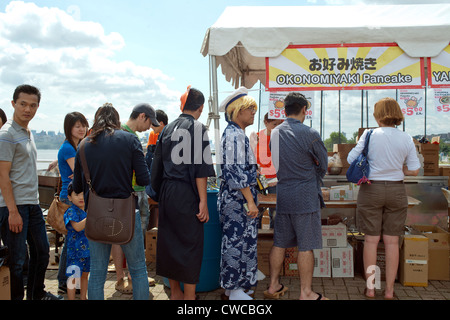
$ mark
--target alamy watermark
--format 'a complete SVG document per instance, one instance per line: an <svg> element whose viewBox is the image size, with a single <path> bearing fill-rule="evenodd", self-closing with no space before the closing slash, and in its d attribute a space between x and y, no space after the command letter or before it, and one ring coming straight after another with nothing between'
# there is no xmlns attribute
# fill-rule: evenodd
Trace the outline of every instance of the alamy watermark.
<svg viewBox="0 0 450 320"><path fill-rule="evenodd" d="M171 135L171 142L177 142L171 151L171 159L174 164L213 164L213 159L210 148L208 131L203 131L201 125L195 126L193 132L185 129L176 129ZM216 153L215 160L215 164L256 164L256 159L245 134L234 132L221 138L225 145L215 146ZM279 153L278 135L273 135L270 141L271 147L270 149L271 157L268 157L269 149L259 149L259 157L262 161L261 165L270 165L271 160L277 168ZM209 130L214 132L214 136L219 133L217 129ZM259 141L262 143L267 144L267 141Z"/></svg>
<svg viewBox="0 0 450 320"><path fill-rule="evenodd" d="M370 275L367 278L366 283L366 287L369 289L381 289L381 272L380 268L376 265L372 265L368 267L366 271L366 275Z"/></svg>

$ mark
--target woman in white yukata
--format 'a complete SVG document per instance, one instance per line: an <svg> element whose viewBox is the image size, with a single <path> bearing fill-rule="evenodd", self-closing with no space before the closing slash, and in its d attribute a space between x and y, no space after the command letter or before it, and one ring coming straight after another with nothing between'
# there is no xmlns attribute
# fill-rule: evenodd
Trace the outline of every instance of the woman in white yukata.
<svg viewBox="0 0 450 320"><path fill-rule="evenodd" d="M249 96L246 88L242 87L226 98L220 107L220 111L224 112L228 125L224 131L221 141L221 183L218 198L219 217L222 229L221 261L220 282L230 300L251 300L251 288L257 285L257 237L258 233L257 224L258 215L257 200L257 168L256 159L250 147L249 140L245 133L245 128L253 124L257 106L255 100Z"/></svg>

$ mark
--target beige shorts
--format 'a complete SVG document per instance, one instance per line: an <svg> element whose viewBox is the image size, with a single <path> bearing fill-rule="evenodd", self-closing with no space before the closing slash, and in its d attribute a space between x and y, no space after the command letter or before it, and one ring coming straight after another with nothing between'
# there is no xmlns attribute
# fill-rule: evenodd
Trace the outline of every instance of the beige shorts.
<svg viewBox="0 0 450 320"><path fill-rule="evenodd" d="M404 234L404 226L407 215L408 201L405 187L403 183L398 183L374 181L370 184L362 184L358 193L357 206L357 213L359 220L359 226L361 231L368 235L376 236L385 235L398 236Z"/></svg>

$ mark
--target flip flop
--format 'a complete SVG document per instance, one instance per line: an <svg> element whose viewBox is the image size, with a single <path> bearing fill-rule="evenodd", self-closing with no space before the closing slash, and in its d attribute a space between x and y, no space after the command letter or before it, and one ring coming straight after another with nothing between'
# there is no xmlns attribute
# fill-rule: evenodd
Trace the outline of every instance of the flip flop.
<svg viewBox="0 0 450 320"><path fill-rule="evenodd" d="M274 299L279 299L281 295L282 297L284 294L288 289L288 287L285 287L282 283L281 285L282 287L277 291L272 294L267 291L269 290L264 291L264 294L265 298Z"/></svg>
<svg viewBox="0 0 450 320"><path fill-rule="evenodd" d="M315 293L318 294L318 298L315 300L322 300L322 298L325 298L323 300L330 300L328 298L324 297L323 296L321 293Z"/></svg>

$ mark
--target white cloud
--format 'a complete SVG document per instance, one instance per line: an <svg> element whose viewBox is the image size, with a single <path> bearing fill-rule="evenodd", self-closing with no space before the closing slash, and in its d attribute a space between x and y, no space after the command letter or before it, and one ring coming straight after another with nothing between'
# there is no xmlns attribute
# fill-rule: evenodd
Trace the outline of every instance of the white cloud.
<svg viewBox="0 0 450 320"><path fill-rule="evenodd" d="M0 97L11 97L15 87L23 83L28 83L39 87L42 92L42 99L38 114L31 124L32 129L62 131L64 117L68 112L79 111L91 119L97 108L107 101L113 103L121 115L122 120L126 120L135 104L142 102L148 102L156 108L163 108L172 120L178 112L179 97L182 93L169 90L168 84L172 79L159 70L137 65L131 61L114 61L115 54L125 46L125 41L119 33L114 32L107 34L101 24L89 21L79 21L76 16L57 8L39 7L32 3L25 3L21 1L12 1L6 6L5 13L0 13ZM4 99L1 106L11 118L13 110Z"/></svg>

